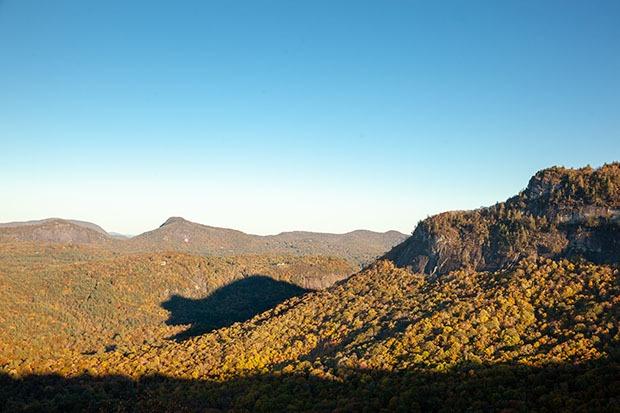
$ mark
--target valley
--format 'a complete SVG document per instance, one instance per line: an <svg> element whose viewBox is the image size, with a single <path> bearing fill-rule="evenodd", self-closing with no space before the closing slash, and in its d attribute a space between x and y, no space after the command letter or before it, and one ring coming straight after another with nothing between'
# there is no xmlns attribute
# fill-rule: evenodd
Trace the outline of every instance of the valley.
<svg viewBox="0 0 620 413"><path fill-rule="evenodd" d="M114 239L94 229L67 221L4 227L0 245L0 329L0 408L7 411L339 411L616 411L620 385L620 221L620 163L612 163L597 169L550 168L537 173L519 195L487 208L439 214L419 222L412 236L393 247L393 237L360 232L341 235L294 233L252 239L238 231L215 229L174 217L158 229L126 240ZM365 260L382 248L378 258L366 265Z"/></svg>

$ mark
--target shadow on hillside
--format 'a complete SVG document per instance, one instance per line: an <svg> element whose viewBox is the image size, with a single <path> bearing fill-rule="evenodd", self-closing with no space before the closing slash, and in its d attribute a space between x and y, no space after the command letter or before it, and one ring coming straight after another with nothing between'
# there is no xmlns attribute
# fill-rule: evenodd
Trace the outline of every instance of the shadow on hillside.
<svg viewBox="0 0 620 413"><path fill-rule="evenodd" d="M245 376L220 382L177 379L161 376L149 376L136 381L120 376L94 377L87 375L66 379L56 375L33 375L15 379L0 373L0 411L60 412L83 411L149 412L154 411L235 411L239 412L322 411L354 412L421 411L501 411L508 412L531 411L617 411L620 368L617 362L599 361L588 366L564 364L536 368L519 365L480 366L466 364L444 373L420 371L389 372L368 370L348 371L343 381L317 377L306 370L290 374Z"/></svg>
<svg viewBox="0 0 620 413"><path fill-rule="evenodd" d="M165 324L172 325L191 325L188 329L170 338L172 339L183 340L221 328L229 326L234 323L245 321L273 307L289 298L300 295L308 291L298 286L285 282L275 280L269 277L258 275L253 275L233 282L216 290L206 297L201 299L195 299L174 295L160 305L171 313Z"/></svg>

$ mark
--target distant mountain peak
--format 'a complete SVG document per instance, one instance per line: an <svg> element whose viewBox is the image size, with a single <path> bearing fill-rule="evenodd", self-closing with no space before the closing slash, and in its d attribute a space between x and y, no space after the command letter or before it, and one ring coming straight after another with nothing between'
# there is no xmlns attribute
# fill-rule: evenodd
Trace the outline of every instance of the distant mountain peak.
<svg viewBox="0 0 620 413"><path fill-rule="evenodd" d="M47 219L18 222L0 223L0 240L21 241L31 241L69 243L91 243L106 242L112 238L104 229L97 225L90 222L76 220L57 218L47 218Z"/></svg>
<svg viewBox="0 0 620 413"><path fill-rule="evenodd" d="M322 255L342 257L357 265L366 265L395 245L405 240L407 236L394 231L383 233L359 230L343 234L337 234L301 231L284 232L276 235L256 235L229 228L216 227L190 221L178 216L174 216L169 218L158 228L133 237L123 245L130 251L159 251L178 250L205 255L273 254L292 255Z"/></svg>

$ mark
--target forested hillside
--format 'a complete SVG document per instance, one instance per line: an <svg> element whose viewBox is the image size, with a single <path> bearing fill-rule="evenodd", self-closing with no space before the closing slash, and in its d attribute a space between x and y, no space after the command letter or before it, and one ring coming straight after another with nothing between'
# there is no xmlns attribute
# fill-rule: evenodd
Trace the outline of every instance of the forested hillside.
<svg viewBox="0 0 620 413"><path fill-rule="evenodd" d="M597 169L590 168L572 169L557 167L542 170L532 177L526 189L516 196L494 206L473 211L456 211L439 214L420 222L409 239L391 250L385 257L400 266L409 266L415 271L430 274L440 274L464 267L479 270L495 270L517 262L522 258L540 256L556 259L569 258L582 258L597 263L617 263L620 252L620 163L612 163Z"/></svg>
<svg viewBox="0 0 620 413"><path fill-rule="evenodd" d="M247 319L292 296L299 295L308 290L324 288L349 275L354 270L347 262L338 258L309 256L304 257L278 256L199 257L181 253L147 253L116 255L104 249L82 246L19 244L0 244L0 305L3 310L0 318L0 363L15 359L45 358L67 351L71 353L94 353L108 350L127 344L157 343L187 331L192 335Z"/></svg>
<svg viewBox="0 0 620 413"><path fill-rule="evenodd" d="M18 382L5 376L6 406L58 406L74 403L85 408L102 408L118 403L128 410L170 409L200 410L207 407L253 411L296 410L322 411L433 410L559 410L614 411L620 382L618 317L620 313L620 289L617 269L606 266L543 259L522 261L515 269L490 273L461 271L432 280L382 261L333 288L289 300L248 321L185 341L118 349L110 352L45 363L10 363L2 369L12 377L24 377L25 394L12 393ZM65 378L28 378L29 374L59 373ZM125 380L110 377L128 377L141 383L130 391Z"/></svg>
<svg viewBox="0 0 620 413"><path fill-rule="evenodd" d="M367 268L347 278L351 264L338 258L280 256L200 257L182 253L122 253L90 247L5 244L2 257L3 303L2 330L12 332L4 338L0 363L0 408L9 411L333 411L337 412L416 411L584 411L617 411L620 392L620 290L617 163L595 170L554 168L536 173L525 191L504 203L476 211L439 214L419 224L412 237ZM59 350L45 355L39 351L56 340Z"/></svg>
<svg viewBox="0 0 620 413"><path fill-rule="evenodd" d="M112 239L103 229L94 224L80 221L59 219L47 219L38 221L20 222L0 224L0 243L21 241L47 243L86 244L110 245Z"/></svg>
<svg viewBox="0 0 620 413"><path fill-rule="evenodd" d="M96 224L82 221L53 218L43 220L0 224L0 243L30 242L45 244L81 245L104 248L114 253L167 252L173 251L206 256L265 255L327 256L344 258L358 268L368 264L405 239L406 235L393 231L382 233L363 230L358 230L343 234L336 234L300 231L285 232L275 235L262 236L249 234L236 230L209 226L191 222L179 217L170 217L158 228L133 237L127 237L114 233L108 233Z"/></svg>
<svg viewBox="0 0 620 413"><path fill-rule="evenodd" d="M342 257L359 266L369 263L406 238L404 234L394 231L383 233L359 230L343 234L335 234L297 231L265 236L254 235L231 229L214 227L191 222L179 217L171 217L158 228L127 240L122 246L126 249L132 251L181 251L195 254L220 256L246 254L322 255Z"/></svg>

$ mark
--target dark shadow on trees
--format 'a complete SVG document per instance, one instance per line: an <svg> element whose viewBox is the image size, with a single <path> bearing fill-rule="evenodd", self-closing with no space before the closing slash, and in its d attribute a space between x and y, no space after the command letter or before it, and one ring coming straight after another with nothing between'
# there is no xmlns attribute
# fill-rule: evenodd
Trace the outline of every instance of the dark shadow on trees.
<svg viewBox="0 0 620 413"><path fill-rule="evenodd" d="M94 377L87 375L66 379L56 375L33 375L15 379L0 373L0 411L13 412L25 411L40 412L112 411L119 412L185 411L288 412L302 411L317 412L393 412L440 411L521 412L532 411L549 412L580 411L589 412L618 411L618 400L620 385L620 367L617 361L600 360L588 365L559 364L542 367L531 367L520 365L496 365L488 366L463 364L443 373L422 370L394 372L371 370L352 370L339 373L340 380L317 377L306 370L285 374L270 375L258 374L221 381L184 380L155 375L135 381L125 377L115 376Z"/></svg>
<svg viewBox="0 0 620 413"><path fill-rule="evenodd" d="M184 340L220 328L228 326L236 322L245 321L273 307L289 298L303 294L308 290L286 282L275 280L269 277L258 275L253 275L233 282L216 290L207 297L200 299L195 299L174 295L160 305L171 313L165 324L172 325L191 325L188 329L170 338L177 340Z"/></svg>

